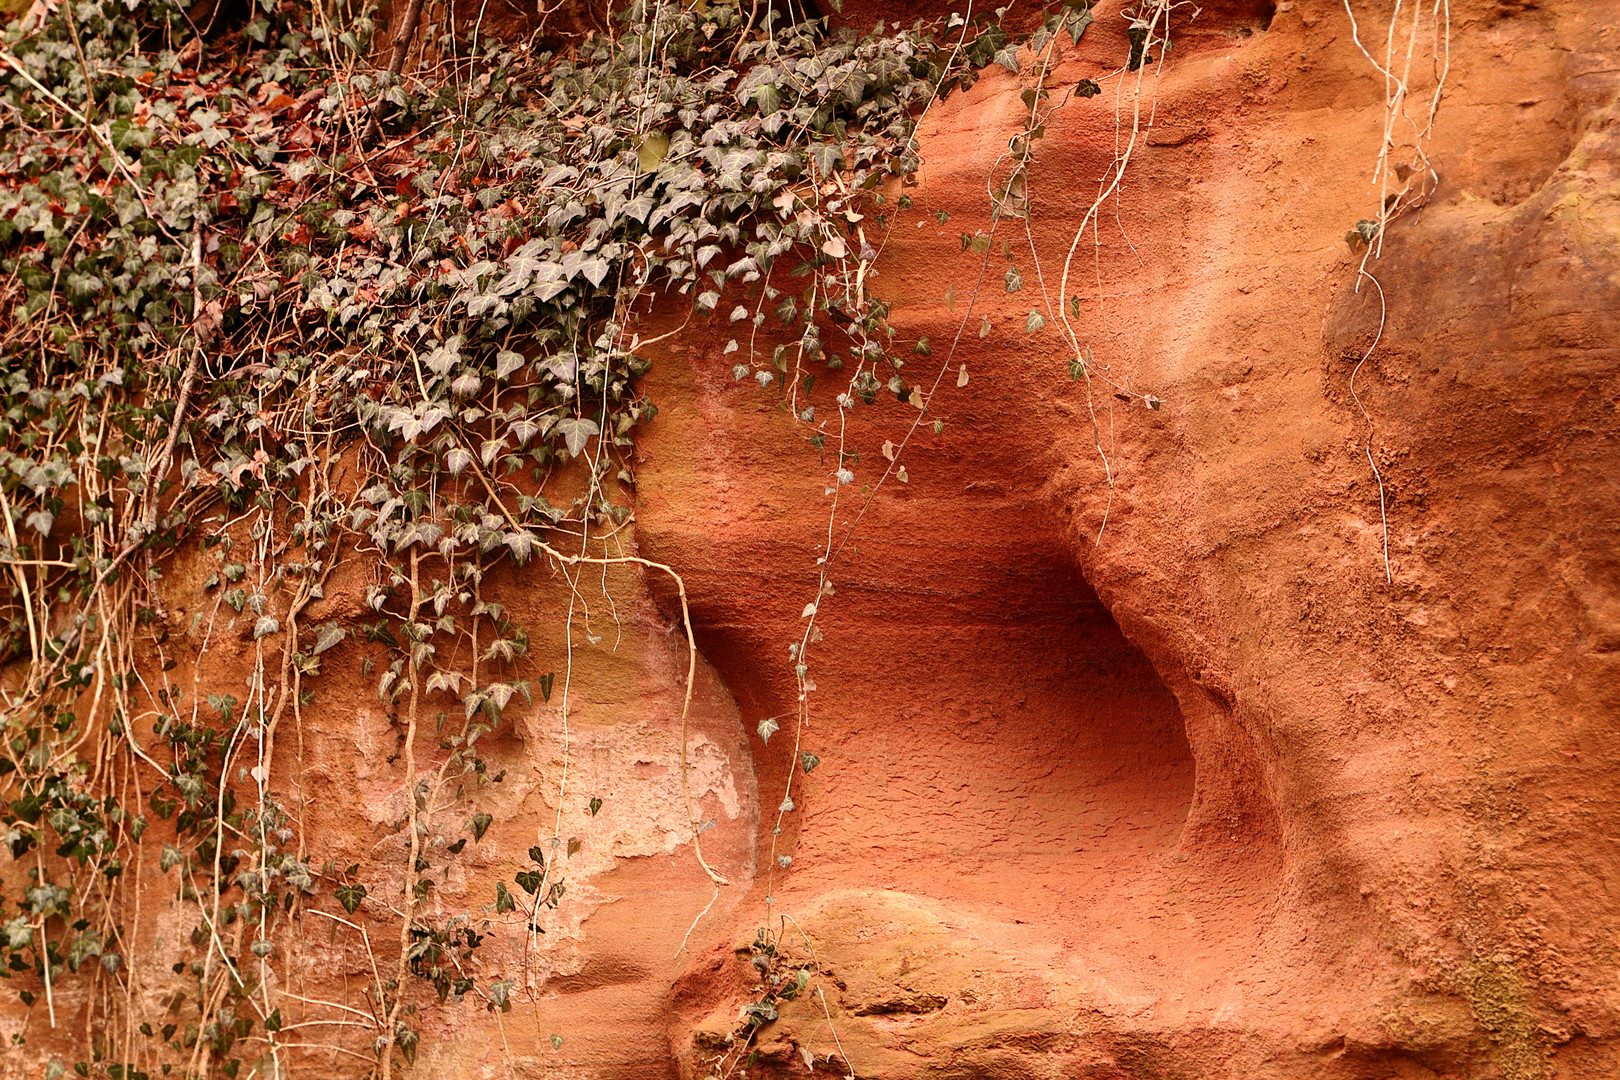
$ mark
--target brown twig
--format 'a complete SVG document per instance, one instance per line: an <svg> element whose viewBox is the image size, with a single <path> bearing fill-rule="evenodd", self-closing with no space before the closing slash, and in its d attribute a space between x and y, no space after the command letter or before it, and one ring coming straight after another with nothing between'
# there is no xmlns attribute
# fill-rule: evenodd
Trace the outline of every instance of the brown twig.
<svg viewBox="0 0 1620 1080"><path fill-rule="evenodd" d="M410 0L402 25L393 40L388 72L391 79L396 78L401 74L419 22L423 4L422 0ZM381 95L372 108L361 138L362 149L374 142L380 133L381 111L386 99Z"/></svg>
<svg viewBox="0 0 1620 1080"><path fill-rule="evenodd" d="M202 242L202 224L200 218L193 220L193 268L192 353L182 377L176 401L175 414L148 488L149 499L143 514L144 531L150 533L157 521L159 488L170 467L195 380L200 358L203 350L197 327L202 316L200 283Z"/></svg>

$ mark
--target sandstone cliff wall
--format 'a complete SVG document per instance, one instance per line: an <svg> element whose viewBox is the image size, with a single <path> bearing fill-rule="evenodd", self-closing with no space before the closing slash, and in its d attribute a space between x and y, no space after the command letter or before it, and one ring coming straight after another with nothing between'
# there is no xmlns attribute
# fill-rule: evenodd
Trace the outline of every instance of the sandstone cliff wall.
<svg viewBox="0 0 1620 1080"><path fill-rule="evenodd" d="M539 563L487 586L532 627L575 627L532 642L540 668L573 650L573 668L496 740L493 824L461 879L436 882L435 905L477 909L541 837L571 837L567 901L534 932L493 941L480 977L514 977L513 1011L427 1011L418 1074L645 1080L710 1076L759 980L746 946L765 925L823 975L767 1027L736 1075L908 1078L1596 1078L1620 1074L1620 811L1616 797L1620 577L1616 409L1620 407L1620 3L1459 0L1449 6L1451 65L1429 153L1441 178L1427 206L1395 220L1366 280L1344 234L1378 207L1368 180L1385 120L1386 83L1356 48L1340 2L1206 3L1157 70L1130 170L1079 246L1076 325L1095 351L1097 379L1074 381L1057 323L1025 330L1060 267L1130 120L1114 88L1054 111L1029 179L1030 219L1000 222L987 278L959 236L989 226L986 181L1021 122L1033 75L997 71L930 111L921 138L926 167L874 265L895 326L934 345L907 366L927 386L961 333L926 421L905 443L902 484L881 449L906 440L918 412L893 398L851 416L852 481L830 512L835 460L792 421L777 389L733 380L726 324L695 319L664 345L645 384L661 413L640 438L635 521L618 539L684 579L701 655L686 756L715 886L692 857L679 760L687 652L671 579L618 566L575 589ZM336 649L317 701L279 729L267 775L330 859L385 879L404 860L398 733L362 671L366 646ZM363 936L306 916L287 990L361 1009L373 958ZM140 658L212 685L242 681L255 663L245 626L208 639L176 607L167 648ZM1064 88L1117 62L1126 33L1114 3L1047 79ZM806 726L796 731L795 642L831 545ZM148 882L133 928L153 954L184 936L169 882ZM368 569L343 566L310 618L360 621ZM363 1075L360 1058L312 1057L316 1073ZM168 574L177 596L207 571L183 561ZM799 402L835 411L830 378ZM1389 3L1356 8L1381 38ZM37 1009L26 1021L31 1046L51 1046ZM1002 239L1025 284L1006 292ZM850 4L847 20L909 12ZM83 1001L57 1001L64 1037ZM786 717L768 744L756 732L765 717ZM19 1054L0 1075L35 1075Z"/></svg>

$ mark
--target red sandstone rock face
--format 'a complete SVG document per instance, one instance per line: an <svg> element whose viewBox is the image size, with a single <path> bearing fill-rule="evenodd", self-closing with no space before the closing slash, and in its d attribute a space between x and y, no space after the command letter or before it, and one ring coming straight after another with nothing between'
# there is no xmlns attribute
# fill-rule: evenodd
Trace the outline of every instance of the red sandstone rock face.
<svg viewBox="0 0 1620 1080"><path fill-rule="evenodd" d="M1453 4L1453 66L1433 152L1444 179L1431 207L1396 224L1374 272L1388 304L1381 339L1356 382L1386 489L1392 582L1386 582L1379 500L1348 378L1378 330L1379 305L1340 237L1366 210L1383 86L1354 49L1341 5L1282 4L1267 30L1223 9L1163 66L1155 122L1102 237L1080 320L1113 378L1165 400L1157 413L1094 394L1115 483L1110 492L1059 336L1022 330L1034 287L1028 240L1012 232L1026 291L1005 295L997 259L979 302L995 328L980 340L975 316L930 413L947 421L905 450L910 484L885 483L832 568L805 743L824 763L797 784L780 851L794 859L708 935L717 945L677 986L671 1039L684 1076L702 1076L757 979L732 947L778 913L795 948L813 947L829 979L761 1033L760 1072L794 1076L831 1054L864 1076L1596 1077L1616 1073L1614 711L1616 336L1619 314L1615 4ZM667 407L643 444L638 520L643 547L687 576L704 650L752 721L794 708L790 658L827 533L829 462L755 385L733 383L719 327L688 336L650 383ZM978 267L956 238L983 223L987 166L1017 128L1023 80L999 72L929 116L917 213L901 216L878 267L902 334L949 342ZM1033 240L1050 283L1115 144L1115 108L1106 95L1056 112L1032 174ZM857 486L874 482L915 413L891 402L853 419ZM755 750L762 807L778 803L788 768L787 732ZM1055 81L1090 76L1121 34L1106 16ZM824 381L809 396L824 415L836 390ZM853 518L848 497L833 521L836 544Z"/></svg>
<svg viewBox="0 0 1620 1080"><path fill-rule="evenodd" d="M577 641L570 696L527 709L490 755L510 776L485 805L497 822L456 879L438 883L434 910L477 909L535 841L556 833L583 841L564 872L571 891L538 950L511 936L492 943L484 974L518 978L514 1013L425 1012L421 1076L704 1077L755 990L744 946L766 922L824 975L762 1032L748 1075L874 1078L1596 1078L1620 1074L1615 770L1620 581L1615 505L1620 128L1615 122L1620 3L1453 3L1452 71L1432 153L1444 179L1430 207L1397 222L1374 272L1388 304L1384 320L1341 237L1377 201L1366 182L1382 125L1382 83L1354 48L1338 2L1208 3L1161 68L1154 123L1085 260L1080 327L1111 379L1164 400L1156 412L1071 381L1056 327L1026 335L1024 318L1054 274L1116 145L1113 91L1054 113L1031 178L1032 226L1002 222L1026 285L1006 295L998 254L929 416L902 454L909 483L888 479L853 520L916 412L892 399L851 414L854 481L832 518L834 595L823 598L805 748L821 757L772 836L793 756L795 686L790 656L827 547L832 468L766 389L732 381L724 322L684 330L647 382L662 411L641 442L636 545L685 577L702 652L689 753L707 857L733 884L716 891L692 859L678 774L684 650L669 582L616 571L587 597L596 641ZM1026 78L997 70L929 114L921 143L928 164L877 265L904 339L930 336L935 350L907 366L926 387L958 329L979 268L957 236L988 225L985 176L1019 123ZM324 853L382 883L402 865L400 744L353 646L333 653L317 705L278 733L270 775ZM286 989L359 1008L370 965L362 940L307 920ZM570 591L548 571L490 585L536 633L535 663L554 668ZM255 650L237 631L203 642L171 611L181 676L207 644L201 682L239 685ZM1117 63L1125 36L1111 3L1055 75L1065 86ZM155 955L187 932L165 882L147 884L133 933ZM315 618L358 619L366 571L336 579ZM334 1055L304 1061L302 1075L359 1075L359 1061ZM1365 418L1386 490L1389 581ZM808 399L829 417L838 383L825 372ZM1090 405L1115 479L1110 489L1095 445ZM207 570L172 569L177 595ZM786 713L767 746L755 724Z"/></svg>

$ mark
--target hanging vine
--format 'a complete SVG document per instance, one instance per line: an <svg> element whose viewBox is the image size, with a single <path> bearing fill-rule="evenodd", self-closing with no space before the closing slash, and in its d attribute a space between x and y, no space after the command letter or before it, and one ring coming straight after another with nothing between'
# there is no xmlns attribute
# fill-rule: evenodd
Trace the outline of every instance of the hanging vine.
<svg viewBox="0 0 1620 1080"><path fill-rule="evenodd" d="M88 1038L80 1076L280 1074L303 1053L342 1054L385 1076L416 1058L422 1010L470 999L499 1014L511 1008L513 978L478 979L472 957L491 933L527 933L567 897L561 836L543 839L478 912L435 903L434 876L490 830L477 792L503 779L479 751L513 701L568 695L573 656L533 657L528 633L482 585L500 566L544 559L578 597L580 568L641 561L606 546L629 519L633 432L657 413L638 385L649 348L639 329L654 297L750 324L750 346L737 377L800 386L805 365L848 366L854 401L874 402L896 344L882 303L871 296L868 216L886 214L882 185L915 172L918 113L1010 53L1005 32L986 18L846 34L817 21L778 25L748 5L637 1L559 53L491 39L474 24L436 26L432 50L412 48L420 4L386 41L366 10L266 0L201 25L175 0L70 0L38 7L0 34L0 312L0 664L5 747L0 748L0 964L23 1004L56 1028L63 981L76 979ZM273 775L276 743L319 697L322 666L353 637L384 651L368 673L399 734L401 791L386 880L367 880L313 851L287 780ZM299 997L275 976L290 928L314 918L358 944L372 972L363 1008ZM185 903L192 930L168 970L140 971L130 933L141 891L157 879ZM236 628L251 643L252 676L229 693L167 637L182 608L203 645ZM336 565L359 555L370 569L363 621L311 620ZM752 336L771 319L799 344L764 357ZM172 573L193 552L210 566L200 584Z"/></svg>

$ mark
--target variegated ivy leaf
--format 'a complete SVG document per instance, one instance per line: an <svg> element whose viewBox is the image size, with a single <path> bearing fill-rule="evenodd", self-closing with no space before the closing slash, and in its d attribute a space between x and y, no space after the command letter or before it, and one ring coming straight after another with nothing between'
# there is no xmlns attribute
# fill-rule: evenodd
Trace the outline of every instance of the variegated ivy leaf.
<svg viewBox="0 0 1620 1080"><path fill-rule="evenodd" d="M525 531L517 531L506 534L505 543L515 559L520 564L526 562L538 545L533 535Z"/></svg>
<svg viewBox="0 0 1620 1080"><path fill-rule="evenodd" d="M461 672L437 671L428 677L426 684L426 689L429 693L439 690L444 690L454 693L459 693L459 688L464 676Z"/></svg>
<svg viewBox="0 0 1620 1080"><path fill-rule="evenodd" d="M346 631L335 623L328 622L318 628L312 655L319 655L343 641L346 635Z"/></svg>
<svg viewBox="0 0 1620 1080"><path fill-rule="evenodd" d="M461 338L457 336L452 338L433 351L425 358L424 362L428 368L436 374L443 375L449 372L461 358L460 350Z"/></svg>
<svg viewBox="0 0 1620 1080"><path fill-rule="evenodd" d="M563 435L569 454L576 457L582 454L590 438L598 434L600 430L595 420L580 418L570 418L558 421L555 428Z"/></svg>
<svg viewBox="0 0 1620 1080"><path fill-rule="evenodd" d="M508 378L522 366L525 360L522 354L508 350L497 352L495 372L496 377L503 380Z"/></svg>
<svg viewBox="0 0 1620 1080"><path fill-rule="evenodd" d="M520 446L524 446L537 435L541 434L543 430L541 422L530 418L525 417L512 423L509 430L518 441Z"/></svg>

